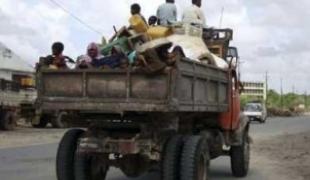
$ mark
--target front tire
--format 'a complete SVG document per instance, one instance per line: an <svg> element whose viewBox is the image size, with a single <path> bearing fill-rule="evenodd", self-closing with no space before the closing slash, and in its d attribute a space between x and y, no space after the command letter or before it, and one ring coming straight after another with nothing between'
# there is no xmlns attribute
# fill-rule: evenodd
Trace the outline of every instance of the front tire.
<svg viewBox="0 0 310 180"><path fill-rule="evenodd" d="M84 132L83 130L79 129L72 129L68 131L67 131L63 137L59 145L57 153L56 162L56 169L57 179L60 180L75 180L75 163L77 146L77 142L78 140Z"/></svg>
<svg viewBox="0 0 310 180"><path fill-rule="evenodd" d="M16 117L14 112L8 111L7 112L3 112L1 118L0 122L1 129L8 131L14 130L16 126Z"/></svg>
<svg viewBox="0 0 310 180"><path fill-rule="evenodd" d="M189 136L185 141L183 146L181 162L181 173L180 171L181 176L180 179L183 180L209 180L208 176L209 158L209 154L206 139L201 136Z"/></svg>
<svg viewBox="0 0 310 180"><path fill-rule="evenodd" d="M249 168L250 156L250 142L248 133L248 129L243 138L243 141L241 145L239 146L232 146L230 152L231 160L231 164L232 174L236 177L243 177L247 176Z"/></svg>

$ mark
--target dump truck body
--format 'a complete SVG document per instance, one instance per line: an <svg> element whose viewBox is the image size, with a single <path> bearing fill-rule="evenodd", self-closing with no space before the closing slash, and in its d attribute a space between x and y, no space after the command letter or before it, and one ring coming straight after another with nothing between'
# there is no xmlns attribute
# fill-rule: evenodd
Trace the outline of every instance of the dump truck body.
<svg viewBox="0 0 310 180"><path fill-rule="evenodd" d="M98 70L94 69L88 70L42 70L39 75L38 82L38 88L39 92L37 102L38 107L45 111L58 110L73 111L92 111L106 113L123 113L135 111L136 112L224 112L228 110L228 76L227 71L200 63L186 59L183 59L178 63L177 68L171 68L162 73L156 74L149 74L118 70Z"/></svg>
<svg viewBox="0 0 310 180"><path fill-rule="evenodd" d="M184 179L188 180L207 179L209 161L220 156L227 155L231 156L232 174L240 178L247 175L249 164L249 124L247 118L240 113L238 65L238 57L226 52L230 50L228 46L232 36L232 30L213 30L209 32L204 30L204 38L213 50L222 58L227 60L228 68L223 69L186 58L180 58L172 65L165 64L166 68L162 72L153 73L139 72L130 67L126 70L93 69L77 70L52 70L42 68L38 69L37 78L38 97L36 104L37 114L53 114L61 112L66 113L68 124L72 127L83 127L83 129L72 129L67 132L62 139L59 146L56 159L56 168L58 180L73 177L92 179L94 178L105 179L109 167L120 168L125 175L132 178L142 175L155 164L159 164L161 171L161 180L176 179ZM222 32L226 36L219 36Z"/></svg>

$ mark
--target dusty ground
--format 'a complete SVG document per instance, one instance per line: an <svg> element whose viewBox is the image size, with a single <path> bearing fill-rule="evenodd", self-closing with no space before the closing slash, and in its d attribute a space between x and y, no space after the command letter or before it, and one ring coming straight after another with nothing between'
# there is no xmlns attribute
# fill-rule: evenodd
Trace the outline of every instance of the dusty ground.
<svg viewBox="0 0 310 180"><path fill-rule="evenodd" d="M292 179L297 180L310 180L310 130L309 132L290 135L271 136L272 138L254 138L254 142L252 146L252 151L251 166L260 171L267 173L266 177L271 180L277 179L288 180ZM54 129L50 128L44 129L34 129L27 125L23 125L18 127L15 131L0 131L0 148L18 147L42 144L57 143L61 138L66 130L64 129Z"/></svg>
<svg viewBox="0 0 310 180"><path fill-rule="evenodd" d="M291 135L286 135L276 136L271 139L259 140L255 141L253 145L253 154L259 156L263 156L267 160L269 166L274 168L280 174L290 177L295 180L310 180L310 131L308 132ZM254 160L254 162L256 158L259 161L256 157Z"/></svg>
<svg viewBox="0 0 310 180"><path fill-rule="evenodd" d="M36 129L32 128L28 125L19 125L19 127L13 131L0 131L0 148L5 148L18 147L35 145L52 143L57 142L61 139L62 136L65 131L64 129L54 129L50 128L44 129Z"/></svg>

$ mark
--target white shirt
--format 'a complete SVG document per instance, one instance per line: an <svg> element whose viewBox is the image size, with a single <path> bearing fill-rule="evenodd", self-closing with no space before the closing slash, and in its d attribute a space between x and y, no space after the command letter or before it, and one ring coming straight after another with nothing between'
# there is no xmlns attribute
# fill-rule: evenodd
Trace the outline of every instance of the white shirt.
<svg viewBox="0 0 310 180"><path fill-rule="evenodd" d="M165 3L161 5L160 5L157 11L157 16L160 22L160 25L168 25L168 22L176 22L177 18L177 8L175 4L173 3Z"/></svg>
<svg viewBox="0 0 310 180"><path fill-rule="evenodd" d="M185 9L183 13L182 20L185 23L193 23L202 24L205 28L206 26L206 19L202 10L202 9L195 5L193 5Z"/></svg>

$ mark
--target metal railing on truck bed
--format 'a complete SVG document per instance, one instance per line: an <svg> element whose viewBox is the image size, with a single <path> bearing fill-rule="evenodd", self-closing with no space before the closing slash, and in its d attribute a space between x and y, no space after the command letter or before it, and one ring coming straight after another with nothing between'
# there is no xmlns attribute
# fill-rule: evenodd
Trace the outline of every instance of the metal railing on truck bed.
<svg viewBox="0 0 310 180"><path fill-rule="evenodd" d="M37 79L37 86L38 92L37 107L44 111L58 110L71 111L95 111L105 113L142 112L201 112L205 111L216 112L225 112L228 108L228 71L186 59L182 59L177 63L176 67L172 67L168 70L162 73L150 74L140 73L127 70L106 70L98 69L76 70L55 70L43 69L38 72Z"/></svg>

